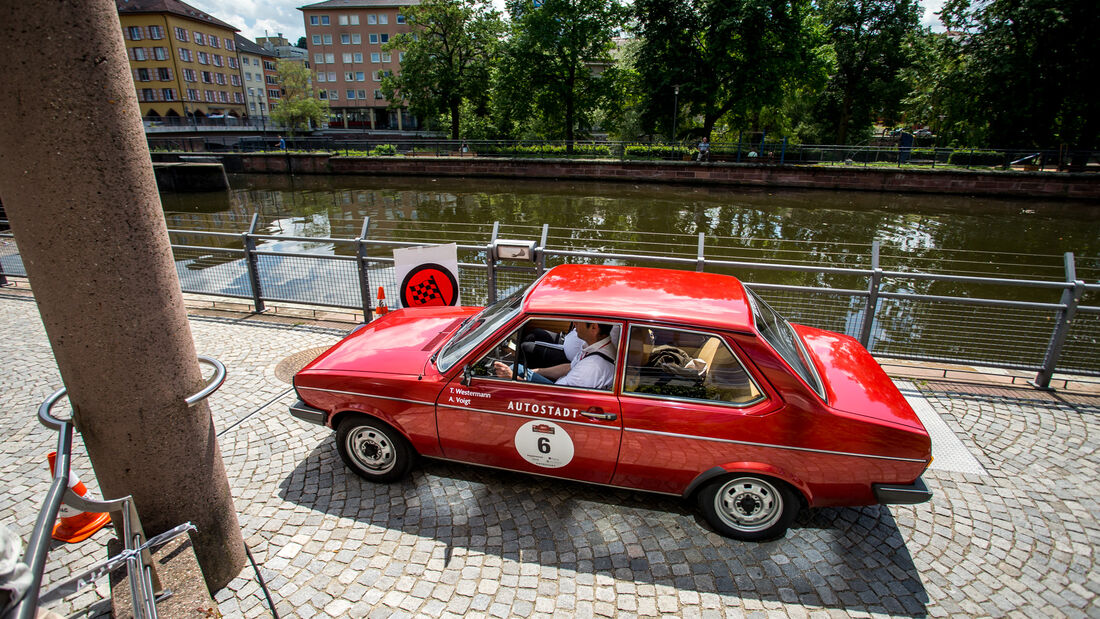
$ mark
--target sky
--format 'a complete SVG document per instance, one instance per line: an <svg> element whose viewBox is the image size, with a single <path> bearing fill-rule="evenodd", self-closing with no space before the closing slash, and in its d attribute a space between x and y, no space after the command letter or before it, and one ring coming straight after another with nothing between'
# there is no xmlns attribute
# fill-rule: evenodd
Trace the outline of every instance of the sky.
<svg viewBox="0 0 1100 619"><path fill-rule="evenodd" d="M267 34L273 36L280 32L294 45L305 33L302 11L297 8L319 0L183 0L189 4L206 12L217 18L241 29L241 35L252 40ZM940 10L944 0L920 0L925 9L922 25L929 26L935 31L944 31L934 13ZM503 0L494 0L494 4L499 4L498 8L503 8Z"/></svg>

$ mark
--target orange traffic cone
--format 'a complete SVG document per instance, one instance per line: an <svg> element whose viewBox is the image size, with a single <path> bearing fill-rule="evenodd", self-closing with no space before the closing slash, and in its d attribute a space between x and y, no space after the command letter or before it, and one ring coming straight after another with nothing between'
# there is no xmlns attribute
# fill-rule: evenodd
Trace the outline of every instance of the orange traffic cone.
<svg viewBox="0 0 1100 619"><path fill-rule="evenodd" d="M106 513L81 512L63 503L59 511L59 520L55 525L52 532L53 539L68 543L77 543L86 539L110 522L110 515ZM76 494L83 497L87 492L87 488L78 478L75 473L70 470L68 485ZM52 452L47 455L51 474L54 475L56 452Z"/></svg>
<svg viewBox="0 0 1100 619"><path fill-rule="evenodd" d="M388 309L386 304L384 288L380 285L378 289L377 299L378 303L375 312L377 317L380 317L388 313Z"/></svg>

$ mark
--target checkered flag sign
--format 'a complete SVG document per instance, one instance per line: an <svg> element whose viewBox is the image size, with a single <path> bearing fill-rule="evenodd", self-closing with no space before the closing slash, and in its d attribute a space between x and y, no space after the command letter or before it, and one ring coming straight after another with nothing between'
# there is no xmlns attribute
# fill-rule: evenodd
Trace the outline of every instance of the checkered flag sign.
<svg viewBox="0 0 1100 619"><path fill-rule="evenodd" d="M423 281L410 288L409 292L411 300L414 305L425 305L437 298L442 300L443 296L435 280L434 276L429 276Z"/></svg>

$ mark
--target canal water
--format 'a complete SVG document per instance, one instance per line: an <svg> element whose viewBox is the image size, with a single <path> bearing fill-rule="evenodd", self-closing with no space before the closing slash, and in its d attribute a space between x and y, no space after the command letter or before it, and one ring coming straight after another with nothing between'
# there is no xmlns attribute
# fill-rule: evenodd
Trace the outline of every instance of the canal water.
<svg viewBox="0 0 1100 619"><path fill-rule="evenodd" d="M356 238L366 217L370 217L369 238L485 245L495 221L501 224L501 237L539 240L544 223L549 225L549 248L696 258L699 233L703 233L706 258L807 266L871 268L871 243L880 242L880 265L885 269L1048 280L1064 279L1064 252L1074 252L1079 276L1095 282L1100 275L1100 205L1068 201L1032 201L959 196L614 183L399 177L232 175L229 194L163 194L162 198L169 228L181 231L245 231L253 212L260 215L260 232L276 236ZM782 272L724 268L754 281L865 289L866 279L824 274ZM261 248L289 251L352 253L351 246L269 239ZM922 285L895 282L895 290L957 295L961 288L944 282ZM976 289L967 285L964 296L994 295L1001 298L1038 299L1026 289ZM213 241L188 234L175 234L173 242L205 246ZM378 255L393 251L381 246Z"/></svg>

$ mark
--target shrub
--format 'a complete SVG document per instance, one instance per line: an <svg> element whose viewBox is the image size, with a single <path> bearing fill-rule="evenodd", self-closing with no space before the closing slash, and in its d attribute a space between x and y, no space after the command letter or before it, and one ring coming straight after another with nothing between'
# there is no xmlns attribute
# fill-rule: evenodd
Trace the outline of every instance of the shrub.
<svg viewBox="0 0 1100 619"><path fill-rule="evenodd" d="M968 150L957 150L952 152L948 162L953 165L966 166L966 165L985 166L1000 166L1005 164L1007 160L1005 153L1000 151Z"/></svg>
<svg viewBox="0 0 1100 619"><path fill-rule="evenodd" d="M368 156L395 156L397 153L397 147L392 144L380 144L369 151Z"/></svg>

